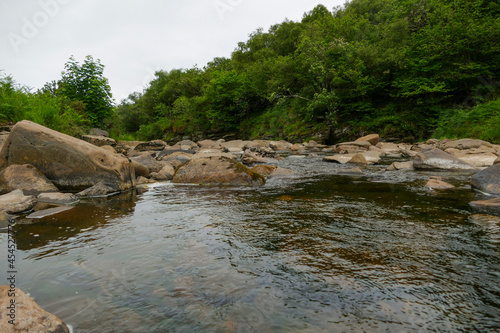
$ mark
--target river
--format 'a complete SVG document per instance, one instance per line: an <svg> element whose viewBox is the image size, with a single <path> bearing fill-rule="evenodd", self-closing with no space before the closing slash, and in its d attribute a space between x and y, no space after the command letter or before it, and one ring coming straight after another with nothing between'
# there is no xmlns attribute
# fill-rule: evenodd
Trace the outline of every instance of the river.
<svg viewBox="0 0 500 333"><path fill-rule="evenodd" d="M297 171L297 177L270 180L261 188L227 188L158 183L142 193L130 192L119 196L83 202L71 210L41 219L36 224L17 225L18 287L29 293L44 308L72 326L75 332L413 332L488 332L500 329L500 223L470 217L482 213L468 206L470 201L485 198L482 194L472 191L468 179L471 173L448 173L399 171L385 172L386 165L365 167L363 176L340 175L348 166L322 162L321 156L287 158L278 165ZM437 173L458 187L454 190L434 193L424 189L425 181ZM7 234L0 235L0 248L6 249Z"/></svg>

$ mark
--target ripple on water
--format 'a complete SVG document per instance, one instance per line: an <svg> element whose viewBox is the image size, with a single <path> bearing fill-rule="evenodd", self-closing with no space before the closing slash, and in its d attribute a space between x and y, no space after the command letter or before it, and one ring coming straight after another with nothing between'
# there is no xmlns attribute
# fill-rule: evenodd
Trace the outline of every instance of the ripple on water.
<svg viewBox="0 0 500 333"><path fill-rule="evenodd" d="M468 219L475 212L467 203L477 195L467 188L467 174L443 174L454 178L459 190L434 194L422 188L430 173L404 172L384 172L385 166L371 166L365 169L365 176L354 178L337 174L348 166L323 163L319 157L310 159L287 158L278 165L295 170L300 176L296 178L271 180L262 188L217 188L167 184L152 186L147 192L82 204L67 212L42 219L39 224L19 226L19 265L23 274L20 287L31 293L41 305L72 325L76 331L92 332L115 331L129 332L198 331L235 332L322 332L439 331L460 332L492 330L500 325L500 293L499 226L488 219Z"/></svg>

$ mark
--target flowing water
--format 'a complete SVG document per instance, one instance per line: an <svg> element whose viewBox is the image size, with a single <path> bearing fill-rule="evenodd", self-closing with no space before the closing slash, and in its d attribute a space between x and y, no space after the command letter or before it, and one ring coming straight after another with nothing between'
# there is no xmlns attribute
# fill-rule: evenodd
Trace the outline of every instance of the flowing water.
<svg viewBox="0 0 500 333"><path fill-rule="evenodd" d="M467 185L470 174L438 173L458 189L439 193L427 192L423 186L432 173L402 172L384 172L385 166L366 167L364 177L340 175L347 166L324 163L319 156L303 158L291 157L278 164L297 171L297 178L272 179L261 188L229 188L192 186L167 183L153 185L144 194L133 193L81 203L71 210L41 219L35 224L18 226L18 287L30 293L41 306L60 317L77 332L492 332L500 329L500 225L491 218L475 219L471 215L483 213L468 206L470 201L485 198ZM6 236L3 232L0 245L6 254Z"/></svg>

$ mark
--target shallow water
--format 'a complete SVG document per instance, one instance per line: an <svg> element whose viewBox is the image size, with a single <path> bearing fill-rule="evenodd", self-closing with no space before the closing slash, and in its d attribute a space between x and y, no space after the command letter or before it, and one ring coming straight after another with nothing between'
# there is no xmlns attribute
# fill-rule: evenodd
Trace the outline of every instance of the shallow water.
<svg viewBox="0 0 500 333"><path fill-rule="evenodd" d="M18 286L31 294L40 305L73 326L75 332L439 332L486 332L500 329L500 225L493 223L477 223L469 216L482 212L469 207L469 201L485 198L469 188L467 173L437 173L456 186L456 190L438 193L423 190L424 181L436 173L384 172L385 166L367 166L363 177L341 176L341 171L349 167L322 162L320 157L291 157L278 164L297 171L298 176L290 179L272 179L262 188L213 188L165 183L155 185L143 194L129 193L119 196L80 204L71 210L47 217L32 225L18 225ZM6 234L0 234L0 248L6 249Z"/></svg>

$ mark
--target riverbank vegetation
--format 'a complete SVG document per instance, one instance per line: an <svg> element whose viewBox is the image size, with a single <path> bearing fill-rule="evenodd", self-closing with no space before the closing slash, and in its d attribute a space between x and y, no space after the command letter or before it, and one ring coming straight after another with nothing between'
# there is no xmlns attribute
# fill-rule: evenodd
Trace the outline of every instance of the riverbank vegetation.
<svg viewBox="0 0 500 333"><path fill-rule="evenodd" d="M115 137L145 139L171 139L189 136L195 140L212 135L219 137L233 133L242 138L274 137L295 141L316 137L333 142L351 138L366 132L378 132L384 137L408 141L422 140L431 136L470 137L500 142L500 6L496 1L476 0L403 0L352 0L343 6L330 10L320 5L304 15L300 22L286 21L274 25L267 31L259 29L250 34L247 41L239 43L230 58L215 58L203 68L178 69L157 72L145 91L133 93L110 113L108 108L97 113L89 111L88 104L81 97L56 94L48 95L51 90L30 95L21 88L9 88L13 80L4 77L1 82L1 117L8 120L44 118L41 123L62 131L68 127L70 131L90 125L108 126ZM31 102L17 108L5 101L5 88L16 96L26 95ZM39 105L53 105L36 111ZM54 119L46 114L53 109Z"/></svg>

